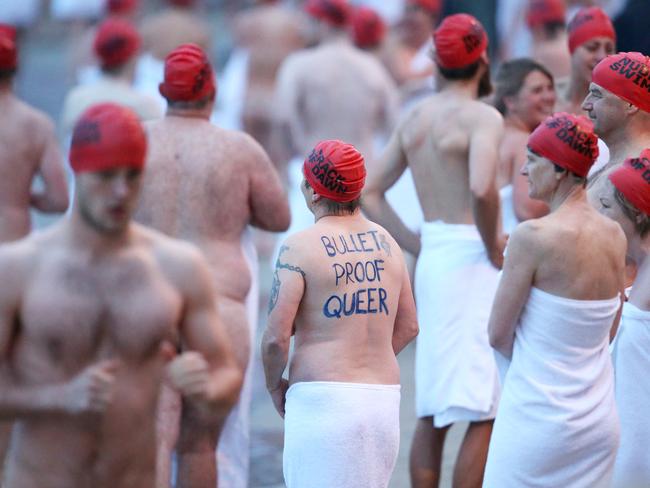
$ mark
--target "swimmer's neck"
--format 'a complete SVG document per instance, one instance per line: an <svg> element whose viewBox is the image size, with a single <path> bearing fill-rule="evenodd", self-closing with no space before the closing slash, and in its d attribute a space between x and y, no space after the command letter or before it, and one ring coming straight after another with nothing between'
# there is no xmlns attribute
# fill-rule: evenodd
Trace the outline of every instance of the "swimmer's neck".
<svg viewBox="0 0 650 488"><path fill-rule="evenodd" d="M514 114L508 114L504 119L504 123L505 127L511 128L527 133L531 133L533 129L528 126L522 119L522 118Z"/></svg>
<svg viewBox="0 0 650 488"><path fill-rule="evenodd" d="M586 189L581 185L577 184L573 184L568 181L573 176L567 175L565 179L560 184L555 192L547 202L552 213L553 212L566 203L575 202L579 203L581 202L589 205L586 194Z"/></svg>
<svg viewBox="0 0 650 488"><path fill-rule="evenodd" d="M342 212L338 213L329 211L325 206L317 206L311 210L313 211L315 222L325 218L344 218L348 219L352 218L356 220L357 219L361 218L361 213L360 208L355 209L353 213Z"/></svg>
<svg viewBox="0 0 650 488"><path fill-rule="evenodd" d="M576 106L581 107L582 103L586 96L589 91L590 81L583 79L578 79L575 75L571 74L569 85L566 92L567 96L567 101L571 104ZM577 115L584 114L582 113Z"/></svg>
<svg viewBox="0 0 650 488"><path fill-rule="evenodd" d="M638 155L646 148L650 146L650 138L648 134L649 127L638 127L630 125L613 131L607 135L607 139L603 139L607 145L609 150L609 162L613 165L617 165L623 163L625 159L633 155Z"/></svg>
<svg viewBox="0 0 650 488"><path fill-rule="evenodd" d="M212 111L210 107L209 111L207 108L197 109L184 109L172 108L168 107L165 116L168 117L193 118L195 119L210 120L211 115Z"/></svg>
<svg viewBox="0 0 650 488"><path fill-rule="evenodd" d="M5 79L7 80L0 81L0 96L4 96L8 95L13 94L13 79Z"/></svg>
<svg viewBox="0 0 650 488"><path fill-rule="evenodd" d="M650 254L650 234L642 238L639 234L635 233L635 235L628 239L628 250L627 255L638 265L638 275L641 274L642 269L646 273L650 273L650 259L646 259Z"/></svg>
<svg viewBox="0 0 650 488"><path fill-rule="evenodd" d="M113 254L114 252L127 246L132 239L134 223L130 222L121 230L113 233L103 232L95 228L83 219L78 208L73 208L70 215L65 221L66 233L70 242L74 247L85 250L91 256L97 256Z"/></svg>
<svg viewBox="0 0 650 488"><path fill-rule="evenodd" d="M437 79L438 92L441 93L457 95L463 98L474 99L478 98L479 79L463 80L456 80L452 81L444 79L442 76L438 76Z"/></svg>

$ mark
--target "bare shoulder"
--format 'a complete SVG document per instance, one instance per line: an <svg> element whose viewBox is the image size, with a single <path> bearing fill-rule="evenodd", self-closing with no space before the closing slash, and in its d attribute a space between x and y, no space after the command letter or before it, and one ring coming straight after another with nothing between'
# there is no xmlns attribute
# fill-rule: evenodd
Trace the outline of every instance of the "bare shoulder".
<svg viewBox="0 0 650 488"><path fill-rule="evenodd" d="M553 240L554 230L554 226L549 224L544 218L526 220L518 225L509 237L507 245L507 254L514 253L524 253L533 257L540 258L547 252L549 244Z"/></svg>
<svg viewBox="0 0 650 488"><path fill-rule="evenodd" d="M40 259L46 252L51 254L60 243L58 229L59 225L56 224L42 231L35 231L21 239L0 245L0 273L4 283L11 283L11 286L2 286L3 291L16 290L22 289L20 283L25 283L31 274L38 266Z"/></svg>
<svg viewBox="0 0 650 488"><path fill-rule="evenodd" d="M469 102L467 107L471 117L477 126L485 127L489 125L491 126L495 124L498 126L503 126L503 118L499 111L494 107L481 101L473 100Z"/></svg>
<svg viewBox="0 0 650 488"><path fill-rule="evenodd" d="M20 100L17 100L16 111L19 118L26 127L32 133L37 132L40 134L45 134L54 133L54 129L55 127L53 122L49 116L40 110Z"/></svg>
<svg viewBox="0 0 650 488"><path fill-rule="evenodd" d="M138 240L146 246L152 253L154 257L163 270L175 277L181 279L189 278L203 272L203 269L209 269L207 262L203 254L198 247L190 242L170 237L154 229L137 224L133 224Z"/></svg>

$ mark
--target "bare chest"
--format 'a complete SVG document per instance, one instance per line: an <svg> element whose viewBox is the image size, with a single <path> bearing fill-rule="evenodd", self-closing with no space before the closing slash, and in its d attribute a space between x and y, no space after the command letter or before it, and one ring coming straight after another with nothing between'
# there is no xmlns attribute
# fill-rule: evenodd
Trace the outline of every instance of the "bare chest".
<svg viewBox="0 0 650 488"><path fill-rule="evenodd" d="M48 362L64 365L74 369L75 365L85 363L89 360L107 357L116 357L135 362L142 361L156 353L161 340L175 338L182 307L181 297L161 271L151 263L129 260L108 266L79 266L66 263L51 263L39 272L24 296L20 311L20 331L18 344L29 351L41 353L34 355Z"/></svg>

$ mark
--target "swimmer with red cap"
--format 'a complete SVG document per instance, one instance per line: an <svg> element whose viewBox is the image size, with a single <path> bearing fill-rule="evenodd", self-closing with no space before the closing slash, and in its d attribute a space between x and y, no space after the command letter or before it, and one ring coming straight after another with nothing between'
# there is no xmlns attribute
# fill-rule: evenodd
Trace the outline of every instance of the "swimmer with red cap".
<svg viewBox="0 0 650 488"><path fill-rule="evenodd" d="M499 390L494 357L487 338L487 317L497 282L505 240L499 225L499 196L496 184L498 152L503 132L503 119L496 109L477 100L489 88L488 37L480 21L467 14L456 14L445 18L433 34L438 72L438 92L421 100L396 128L382 156L373 163L364 198L364 209L369 217L387 228L402 248L417 256L415 288L421 332L417 340L419 350L426 350L427 354L416 357L416 412L418 420L411 450L411 483L415 487L437 485L440 476L442 451L447 428L453 423L470 420L469 433L464 439L453 477L462 485L474 486L482 476L492 420L495 416ZM386 193L407 168L411 170L425 221L419 235L406 227L387 202Z"/></svg>
<svg viewBox="0 0 650 488"><path fill-rule="evenodd" d="M14 285L0 289L0 301L5 305L0 312L2 369L16 372L12 382L5 384L0 402L0 414L17 422L3 485L9 487L155 486L156 464L156 406L162 381L165 376L190 407L217 421L223 419L237 398L242 379L215 305L215 295L206 260L196 248L130 221L139 194L147 149L147 138L135 112L116 104L99 104L88 108L74 128L69 159L76 179L73 209L69 215L44 231L0 249L0 271ZM182 342L184 351L175 355Z"/></svg>
<svg viewBox="0 0 650 488"><path fill-rule="evenodd" d="M567 45L568 41L566 27L566 9L565 0L527 0L526 21L533 38L531 56L536 61L540 63L548 69L556 79L569 77L571 69L571 58Z"/></svg>
<svg viewBox="0 0 650 488"><path fill-rule="evenodd" d="M5 24L0 24L0 139L2 146L0 153L0 172L4 175L0 184L0 244L27 236L31 228L30 209L46 213L60 213L65 211L68 205L68 193L63 159L56 136L54 124L48 115L18 99L13 88L13 81L19 65L18 47L15 27ZM10 424L0 422L0 480L2 476L2 468L11 433ZM43 184L40 189L33 189L33 182L39 176Z"/></svg>
<svg viewBox="0 0 650 488"><path fill-rule="evenodd" d="M136 112L141 120L160 118L162 114L157 102L154 98L136 91L132 86L141 42L140 36L134 26L128 21L120 18L110 17L98 26L92 47L100 68L98 79L90 83L82 84L73 88L67 95L64 101L62 116L62 123L64 134L70 134L74 125L85 110L96 103L109 102L119 103L130 108Z"/></svg>
<svg viewBox="0 0 650 488"><path fill-rule="evenodd" d="M619 223L627 239L627 254L636 264L638 271L628 293L628 299L624 304L619 327L611 347L615 376L617 409L621 423L621 439L614 469L612 488L621 488L650 485L650 464L639 448L639 440L650 437L650 423L644 414L650 407L650 386L644 373L648 368L649 359L646 352L650 346L650 338L646 332L650 326L650 260L648 256L650 248L650 149L644 149L640 155L629 158L609 175L609 181L599 199L599 212Z"/></svg>
<svg viewBox="0 0 650 488"><path fill-rule="evenodd" d="M568 35L568 46L571 57L571 72L568 80L563 80L558 83L558 102L555 110L572 113L576 115L585 115L581 106L584 98L588 91L592 76L592 72L596 65L606 57L614 53L616 48L616 34L612 22L605 12L600 7L584 7L578 11L570 21L567 27Z"/></svg>
<svg viewBox="0 0 650 488"><path fill-rule="evenodd" d="M597 138L588 118L556 112L536 128L528 139L528 159L521 173L529 179L529 196L545 202L551 210L547 216L522 222L510 236L502 274L489 321L490 343L502 359L509 363L490 443L484 482L485 487L538 486L610 486L618 442L618 423L609 350L610 331L616 322L623 298L626 240L619 225L598 213L588 202L585 187L586 177L598 154Z"/></svg>
<svg viewBox="0 0 650 488"><path fill-rule="evenodd" d="M196 45L179 45L165 60L164 77L159 86L160 93L167 99L167 112L163 119L149 122L145 126L149 137L148 166L135 219L173 237L188 240L198 246L206 255L210 264L209 270L219 296L219 312L234 350L240 372L245 373L251 353L251 329L257 321L249 317L247 301L253 278L243 247L246 228L250 224L266 231L284 231L289 227L290 217L286 195L279 177L266 153L250 136L243 133L221 129L210 122L218 89L213 68L205 52ZM241 450L249 436L246 414L250 399L247 381L241 401L225 425L219 442L218 473L221 486L248 486L248 449ZM202 486L199 480L214 478L216 439L214 430L205 429L202 423L183 416L181 435L183 447L178 449L179 484L185 486ZM168 485L170 455L174 445L179 412L170 405L160 422L164 429L159 438L165 466L160 466L159 483Z"/></svg>
<svg viewBox="0 0 650 488"><path fill-rule="evenodd" d="M634 157L650 145L650 94L647 87L650 83L650 58L640 53L629 53L621 52L603 59L594 69L588 94L584 100L582 107L588 114L594 125L595 131L608 145L610 152L609 162L589 179L589 201L598 208L600 195L607 185L607 178L615 168L619 167L626 159Z"/></svg>
<svg viewBox="0 0 650 488"><path fill-rule="evenodd" d="M415 307L404 256L398 245L386 230L365 218L360 210L360 199L366 176L365 158L353 145L337 140L322 140L306 153L302 166L301 191L314 223L306 229L287 237L280 249L273 276L267 325L262 342L262 355L267 387L277 411L284 419L285 437L283 459L285 483L289 487L305 488L316 486L346 488L358 487L361 479L366 486L387 487L398 455L399 432L400 376L396 356L418 333ZM295 346L287 378L282 376L287 364L291 336L295 336Z"/></svg>

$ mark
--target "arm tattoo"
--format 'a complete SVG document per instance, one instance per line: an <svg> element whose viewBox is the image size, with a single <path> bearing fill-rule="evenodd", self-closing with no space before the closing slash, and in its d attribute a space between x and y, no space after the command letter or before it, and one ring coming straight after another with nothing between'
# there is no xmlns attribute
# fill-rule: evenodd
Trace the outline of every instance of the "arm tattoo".
<svg viewBox="0 0 650 488"><path fill-rule="evenodd" d="M275 267L269 301L268 312L270 314L276 306L278 301L281 283L278 273L279 269L286 269L290 271L297 272L301 274L304 279L305 277L305 272L298 266L294 266L288 263L282 263L280 260L281 255L290 248L288 246L282 245L279 252Z"/></svg>

